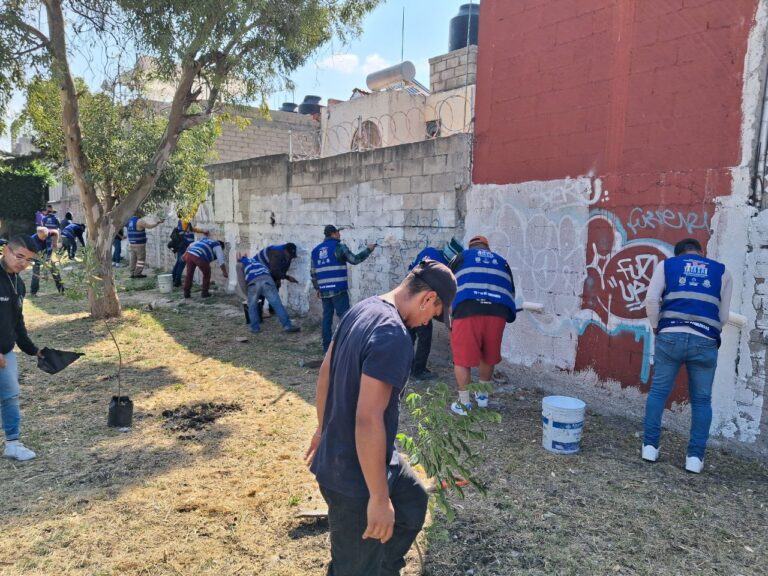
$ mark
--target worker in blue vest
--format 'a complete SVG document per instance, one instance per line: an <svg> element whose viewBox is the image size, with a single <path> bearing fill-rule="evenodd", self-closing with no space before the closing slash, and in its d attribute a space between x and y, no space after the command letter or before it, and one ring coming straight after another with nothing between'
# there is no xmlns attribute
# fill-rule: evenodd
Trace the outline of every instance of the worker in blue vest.
<svg viewBox="0 0 768 576"><path fill-rule="evenodd" d="M368 244L366 248L357 254L353 253L341 240L340 230L331 224L324 227L325 240L313 249L311 255L311 276L313 285L323 305L322 332L322 348L326 352L331 342L334 310L340 320L350 308L348 287L347 264L357 265L367 259L378 245L374 243Z"/></svg>
<svg viewBox="0 0 768 576"><path fill-rule="evenodd" d="M416 345L411 376L414 380L425 381L434 379L438 376L427 368L427 364L431 349L433 330L432 320L425 325L420 325L410 331ZM447 266L454 257L463 251L463 247L455 238L445 244L443 251L429 246L421 250L408 267L409 271L413 270L419 263L426 259L430 259Z"/></svg>
<svg viewBox="0 0 768 576"><path fill-rule="evenodd" d="M58 293L64 293L64 287L60 276L56 266L52 260L52 254L57 249L59 236L59 230L41 226L36 228L36 233L31 236L32 243L36 248L39 257L34 261L33 266L31 286L31 296L36 296L39 290L40 284L40 273L42 262L46 261L46 266L50 271L55 283Z"/></svg>
<svg viewBox="0 0 768 576"><path fill-rule="evenodd" d="M61 224L59 220L56 215L56 211L50 203L46 207L46 212L42 220L42 226L44 226L50 230L60 230Z"/></svg>
<svg viewBox="0 0 768 576"><path fill-rule="evenodd" d="M246 255L238 253L237 260L242 266L242 272L246 288L251 332L257 335L261 330L260 326L261 320L258 310L258 303L260 298L266 299L274 313L280 321L285 332L290 333L300 332L300 327L293 325L282 303L277 286L268 267L258 258L250 258Z"/></svg>
<svg viewBox="0 0 768 576"><path fill-rule="evenodd" d="M471 368L478 367L480 390L475 393L475 402L480 409L488 406L494 368L501 360L501 345L505 326L516 319L515 290L511 269L503 257L491 251L487 237L478 235L470 239L467 249L453 259L450 266L457 279L458 291L453 302L451 328L451 343L459 400L451 405L451 410L458 415L465 415L472 407L468 388L471 381Z"/></svg>
<svg viewBox="0 0 768 576"><path fill-rule="evenodd" d="M681 366L686 365L692 420L685 469L693 473L699 473L703 470L704 455L712 418L711 395L721 337L721 329L728 320L732 288L732 277L723 264L702 255L702 247L697 240L689 238L678 242L674 249L675 256L656 266L646 294L646 311L651 326L655 332L654 373L646 404L642 458L652 462L658 459L663 411Z"/></svg>
<svg viewBox="0 0 768 576"><path fill-rule="evenodd" d="M180 287L182 283L182 277L185 266L183 255L187 249L195 240L195 233L205 233L205 230L194 227L190 220L182 217L182 212L177 213L178 219L176 228L171 241L168 245L175 254L176 260L172 272L173 287ZM174 242L174 236L178 238L178 241Z"/></svg>
<svg viewBox="0 0 768 576"><path fill-rule="evenodd" d="M152 219L145 217L141 214L137 214L130 218L127 225L130 261L130 278L147 278L143 271L146 260L146 249L147 237L146 230L154 228L164 222L164 219Z"/></svg>
<svg viewBox="0 0 768 576"><path fill-rule="evenodd" d="M77 252L77 240L84 248L85 244L83 234L86 228L85 224L73 223L69 223L61 232L61 234L63 247L66 251L70 260L74 260Z"/></svg>
<svg viewBox="0 0 768 576"><path fill-rule="evenodd" d="M189 245L183 257L186 264L186 275L183 289L184 293L184 298L190 298L193 279L196 268L200 268L203 277L202 282L201 298L207 298L211 296L209 291L211 274L211 263L216 260L219 264L224 277L228 279L228 274L223 251L223 246L221 242L205 237Z"/></svg>
<svg viewBox="0 0 768 576"><path fill-rule="evenodd" d="M278 291L281 287L283 279L291 283L299 282L292 276L288 274L292 262L297 256L297 247L293 242L288 243L268 246L258 251L254 258L258 260L269 269ZM265 298L261 296L258 301L257 309L260 320L263 320L263 307ZM270 305L270 312L275 313Z"/></svg>

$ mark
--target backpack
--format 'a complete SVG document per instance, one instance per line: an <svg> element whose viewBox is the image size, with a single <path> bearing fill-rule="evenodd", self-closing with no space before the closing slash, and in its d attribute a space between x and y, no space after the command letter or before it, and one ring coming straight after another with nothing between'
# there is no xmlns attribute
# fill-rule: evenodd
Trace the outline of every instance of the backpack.
<svg viewBox="0 0 768 576"><path fill-rule="evenodd" d="M167 247L173 251L173 253L177 253L184 250L186 247L186 242L181 232L176 226L172 231L170 235L170 239L168 243L167 242Z"/></svg>

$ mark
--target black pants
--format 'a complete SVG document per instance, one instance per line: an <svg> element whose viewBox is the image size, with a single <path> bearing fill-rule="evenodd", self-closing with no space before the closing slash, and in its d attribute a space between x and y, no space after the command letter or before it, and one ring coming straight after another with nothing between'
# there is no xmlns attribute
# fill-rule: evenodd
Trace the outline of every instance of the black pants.
<svg viewBox="0 0 768 576"><path fill-rule="evenodd" d="M411 330L411 334L412 338L416 344L416 348L414 358L412 369L412 374L416 375L423 372L427 369L427 362L430 354L433 331L432 320L425 326L420 326Z"/></svg>
<svg viewBox="0 0 768 576"><path fill-rule="evenodd" d="M33 266L31 288L32 295L36 295L38 293L40 284L40 278L41 264L38 259ZM56 287L59 292L63 292L64 288L61 278L55 265L51 263L50 268L51 274L54 280ZM46 261L50 261L51 255L47 254L45 257Z"/></svg>
<svg viewBox="0 0 768 576"><path fill-rule="evenodd" d="M379 540L361 539L367 527L367 510L368 498L354 498L320 487L321 492L328 506L331 537L331 561L327 572L328 576L397 576L405 565L404 558L422 527L425 519L428 497L425 489L409 466L402 463L388 468L390 496L395 512L395 523L393 537L384 545Z"/></svg>

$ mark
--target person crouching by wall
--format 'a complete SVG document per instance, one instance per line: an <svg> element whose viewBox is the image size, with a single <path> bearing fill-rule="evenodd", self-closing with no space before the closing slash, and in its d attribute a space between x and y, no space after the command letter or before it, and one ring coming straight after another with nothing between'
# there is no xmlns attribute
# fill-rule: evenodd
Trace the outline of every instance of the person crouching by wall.
<svg viewBox="0 0 768 576"><path fill-rule="evenodd" d="M210 297L211 262L215 261L218 262L225 278L229 278L223 252L223 246L221 242L207 238L202 238L189 246L183 256L186 266L186 275L183 288L184 294L184 298L191 298L191 291L195 270L199 267L203 276L201 297L206 298Z"/></svg>

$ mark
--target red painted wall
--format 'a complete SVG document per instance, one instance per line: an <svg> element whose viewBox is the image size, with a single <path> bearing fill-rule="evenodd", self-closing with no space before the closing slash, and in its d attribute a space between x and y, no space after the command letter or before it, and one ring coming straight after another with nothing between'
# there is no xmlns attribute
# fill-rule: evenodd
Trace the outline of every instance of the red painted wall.
<svg viewBox="0 0 768 576"><path fill-rule="evenodd" d="M730 168L740 163L740 132L744 58L758 0L483 0L481 4L476 111L476 141L473 182L503 184L589 175L600 178L607 193L595 207L606 217L590 217L587 233L587 262L602 262L599 274L591 269L584 287L583 308L595 310L604 322L611 315L630 319L644 316L644 311L628 309L616 291L627 287L619 281L612 289L606 279L632 279L640 293L647 284L653 266L643 271L643 263L664 255L652 245L659 242L670 244L691 235L707 244L714 197L731 194ZM599 376L642 388L638 367L643 361L643 347L630 332L609 335L604 328L591 324L579 339L576 369L593 368ZM621 246L614 245L619 226L626 235ZM662 222L677 222L680 226L666 226Z"/></svg>

